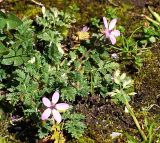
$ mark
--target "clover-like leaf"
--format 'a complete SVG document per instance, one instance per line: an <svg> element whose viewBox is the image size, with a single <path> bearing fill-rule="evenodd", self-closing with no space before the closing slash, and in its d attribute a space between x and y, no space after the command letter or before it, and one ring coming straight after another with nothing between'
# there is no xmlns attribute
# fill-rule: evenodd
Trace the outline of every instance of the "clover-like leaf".
<svg viewBox="0 0 160 143"><path fill-rule="evenodd" d="M6 23L6 18L5 14L1 11L0 12L0 29L3 29L5 27Z"/></svg>
<svg viewBox="0 0 160 143"><path fill-rule="evenodd" d="M13 63L14 66L18 66L22 64L26 61L29 60L29 56L27 54L23 53L22 48L19 48L16 52L15 48L14 50L12 49L11 48L8 54L3 56L2 64L7 65L12 65Z"/></svg>
<svg viewBox="0 0 160 143"><path fill-rule="evenodd" d="M22 24L22 22L19 18L14 15L9 13L7 16L7 28L8 30L13 29L17 27Z"/></svg>
<svg viewBox="0 0 160 143"><path fill-rule="evenodd" d="M9 52L8 48L6 48L0 41L0 56L2 56L8 53Z"/></svg>

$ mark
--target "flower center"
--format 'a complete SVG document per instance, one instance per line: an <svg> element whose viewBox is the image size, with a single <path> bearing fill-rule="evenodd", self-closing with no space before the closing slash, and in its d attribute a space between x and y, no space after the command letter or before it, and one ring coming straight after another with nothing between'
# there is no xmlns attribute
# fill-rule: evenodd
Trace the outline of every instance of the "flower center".
<svg viewBox="0 0 160 143"><path fill-rule="evenodd" d="M111 34L112 30L108 30L108 33Z"/></svg>
<svg viewBox="0 0 160 143"><path fill-rule="evenodd" d="M52 103L52 105L50 107L51 110L55 109L55 105L57 105Z"/></svg>
<svg viewBox="0 0 160 143"><path fill-rule="evenodd" d="M113 30L105 29L104 33L106 37L109 37L112 31Z"/></svg>

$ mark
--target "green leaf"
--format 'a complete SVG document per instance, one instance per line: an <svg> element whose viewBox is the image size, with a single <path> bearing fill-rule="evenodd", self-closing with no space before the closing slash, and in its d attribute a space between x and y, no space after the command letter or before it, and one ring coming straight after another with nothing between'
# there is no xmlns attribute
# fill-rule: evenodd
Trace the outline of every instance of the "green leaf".
<svg viewBox="0 0 160 143"><path fill-rule="evenodd" d="M1 10L0 13L0 18L5 18L6 16Z"/></svg>
<svg viewBox="0 0 160 143"><path fill-rule="evenodd" d="M9 51L0 41L0 56L2 56L8 53Z"/></svg>
<svg viewBox="0 0 160 143"><path fill-rule="evenodd" d="M1 81L6 78L6 74L5 70L1 69L0 70L0 81ZM0 90L1 88L1 83L0 85Z"/></svg>
<svg viewBox="0 0 160 143"><path fill-rule="evenodd" d="M3 29L5 27L6 23L6 19L2 18L0 18L0 29Z"/></svg>
<svg viewBox="0 0 160 143"><path fill-rule="evenodd" d="M65 99L69 101L74 101L75 99L75 97L77 92L75 88L71 87L68 87L64 88L61 90L62 96L61 96L63 100Z"/></svg>
<svg viewBox="0 0 160 143"><path fill-rule="evenodd" d="M2 41L8 36L5 35L0 33L0 41Z"/></svg>
<svg viewBox="0 0 160 143"><path fill-rule="evenodd" d="M7 16L7 28L8 30L13 29L14 29L20 25L22 24L22 22L19 18L14 15L9 13Z"/></svg>
<svg viewBox="0 0 160 143"><path fill-rule="evenodd" d="M2 60L2 64L7 65L12 65L13 63L13 62L12 58L6 58L8 59L4 59Z"/></svg>
<svg viewBox="0 0 160 143"><path fill-rule="evenodd" d="M78 49L80 53L85 54L87 53L87 51L85 47L81 46L78 48Z"/></svg>
<svg viewBox="0 0 160 143"><path fill-rule="evenodd" d="M22 64L26 61L29 60L29 56L27 54L23 53L22 48L19 48L16 52L14 48L14 50L12 49L11 48L9 53L10 54L8 54L4 56L3 57L2 64L6 65L10 65L13 64L14 66L18 66Z"/></svg>
<svg viewBox="0 0 160 143"><path fill-rule="evenodd" d="M78 56L74 53L76 52L70 51L69 55L72 61L74 61L77 57Z"/></svg>
<svg viewBox="0 0 160 143"><path fill-rule="evenodd" d="M13 58L11 58L15 56L15 51L11 49L9 53L10 54L5 55L3 61L2 59L2 64L7 65L11 65L13 62Z"/></svg>
<svg viewBox="0 0 160 143"><path fill-rule="evenodd" d="M18 66L24 63L23 59L20 57L15 57L14 60L14 66Z"/></svg>
<svg viewBox="0 0 160 143"><path fill-rule="evenodd" d="M0 29L3 29L5 27L6 23L6 18L5 14L1 11L0 12Z"/></svg>
<svg viewBox="0 0 160 143"><path fill-rule="evenodd" d="M67 132L71 134L71 136L78 139L83 135L84 131L84 130L86 127L84 123L82 121L85 117L81 114L73 113L75 114L69 114L69 111L67 114L67 112L63 114L65 119L67 118L68 119L65 124L64 128L68 131Z"/></svg>

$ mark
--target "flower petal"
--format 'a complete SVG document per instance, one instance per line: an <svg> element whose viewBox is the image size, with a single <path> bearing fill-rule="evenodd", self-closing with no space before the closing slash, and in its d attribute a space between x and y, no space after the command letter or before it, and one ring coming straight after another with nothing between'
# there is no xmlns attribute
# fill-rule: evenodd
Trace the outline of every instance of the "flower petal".
<svg viewBox="0 0 160 143"><path fill-rule="evenodd" d="M112 35L110 35L109 38L113 46L116 42L116 38Z"/></svg>
<svg viewBox="0 0 160 143"><path fill-rule="evenodd" d="M116 132L111 132L113 133L109 135L113 138L111 139L113 139L117 137L122 135L122 133Z"/></svg>
<svg viewBox="0 0 160 143"><path fill-rule="evenodd" d="M43 104L47 107L50 107L51 105L51 103L49 99L45 97L43 97L42 100Z"/></svg>
<svg viewBox="0 0 160 143"><path fill-rule="evenodd" d="M117 19L112 19L109 25L109 30L111 30L115 27L117 20Z"/></svg>
<svg viewBox="0 0 160 143"><path fill-rule="evenodd" d="M86 32L90 29L88 28L90 27L84 26L81 31L84 32Z"/></svg>
<svg viewBox="0 0 160 143"><path fill-rule="evenodd" d="M58 102L59 98L59 92L57 90L52 96L52 103L55 104Z"/></svg>
<svg viewBox="0 0 160 143"><path fill-rule="evenodd" d="M116 36L114 37L120 36L120 31L118 30L114 30L109 34Z"/></svg>
<svg viewBox="0 0 160 143"><path fill-rule="evenodd" d="M67 110L68 108L69 110L69 105L66 103L59 103L55 105L55 107L58 111L63 112Z"/></svg>
<svg viewBox="0 0 160 143"><path fill-rule="evenodd" d="M103 22L106 29L108 29L108 23L106 17L103 17Z"/></svg>
<svg viewBox="0 0 160 143"><path fill-rule="evenodd" d="M43 120L49 119L47 118L49 117L51 113L51 109L49 108L48 108L42 113L41 118Z"/></svg>
<svg viewBox="0 0 160 143"><path fill-rule="evenodd" d="M61 115L60 114L57 110L53 109L52 112L54 119L58 122L56 123L60 123L62 119Z"/></svg>
<svg viewBox="0 0 160 143"><path fill-rule="evenodd" d="M104 33L107 39L110 35L109 30L107 29L105 29Z"/></svg>

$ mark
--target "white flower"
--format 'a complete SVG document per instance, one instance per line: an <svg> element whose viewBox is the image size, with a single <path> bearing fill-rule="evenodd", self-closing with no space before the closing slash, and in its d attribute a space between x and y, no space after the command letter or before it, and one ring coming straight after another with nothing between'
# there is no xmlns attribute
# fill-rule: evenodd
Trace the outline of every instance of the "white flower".
<svg viewBox="0 0 160 143"><path fill-rule="evenodd" d="M111 132L113 133L109 135L113 138L111 139L113 139L117 137L122 135L122 133L116 132Z"/></svg>
<svg viewBox="0 0 160 143"><path fill-rule="evenodd" d="M33 57L27 62L32 64L35 63L35 57Z"/></svg>

